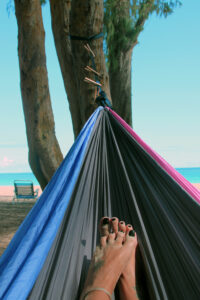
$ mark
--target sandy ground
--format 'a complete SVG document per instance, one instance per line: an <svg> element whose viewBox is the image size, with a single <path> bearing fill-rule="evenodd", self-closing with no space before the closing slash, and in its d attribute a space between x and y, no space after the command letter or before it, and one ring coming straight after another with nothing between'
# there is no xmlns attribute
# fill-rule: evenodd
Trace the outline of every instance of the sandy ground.
<svg viewBox="0 0 200 300"><path fill-rule="evenodd" d="M198 189L200 190L200 183L194 183L193 185Z"/></svg>
<svg viewBox="0 0 200 300"><path fill-rule="evenodd" d="M8 200L11 196L12 198L14 194L14 186L0 186L0 198L2 199L3 197ZM35 192L38 188L39 192L38 190L38 195L39 197L42 192L41 188L39 187L41 186L34 186L34 190Z"/></svg>
<svg viewBox="0 0 200 300"><path fill-rule="evenodd" d="M12 202L6 202L0 201L0 255L3 253L19 226L22 222L30 210L33 206L35 202L36 201L22 202L12 204ZM1 201L3 197L0 197Z"/></svg>
<svg viewBox="0 0 200 300"><path fill-rule="evenodd" d="M12 204L13 194L13 187L0 187L0 255L3 253L13 236L17 229L33 206L35 202L36 201L30 201L30 200L22 202L22 199L20 202ZM197 188L200 189L200 183L196 184L193 185ZM41 194L41 189L40 192Z"/></svg>
<svg viewBox="0 0 200 300"><path fill-rule="evenodd" d="M23 199L18 202L15 201L13 205L12 201L14 196L14 187L12 186L0 186L0 255L3 253L19 226L22 222L30 210L33 206L35 202L35 200L27 200ZM34 190L35 192L38 188L39 190L38 196L40 196L42 192L40 186L34 186Z"/></svg>

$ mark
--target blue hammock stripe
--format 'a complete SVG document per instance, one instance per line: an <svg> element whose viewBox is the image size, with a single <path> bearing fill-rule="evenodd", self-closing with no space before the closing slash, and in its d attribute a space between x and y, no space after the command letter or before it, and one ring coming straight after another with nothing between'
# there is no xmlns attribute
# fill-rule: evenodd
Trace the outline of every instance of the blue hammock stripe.
<svg viewBox="0 0 200 300"><path fill-rule="evenodd" d="M8 247L0 259L0 299L9 300L18 299L22 300L27 298L43 265L53 242L62 220L75 185L84 157L87 146L89 140L95 123L98 117L100 112L103 108L99 107L93 114L85 125L68 154L56 172L38 200L24 221L19 228Z"/></svg>

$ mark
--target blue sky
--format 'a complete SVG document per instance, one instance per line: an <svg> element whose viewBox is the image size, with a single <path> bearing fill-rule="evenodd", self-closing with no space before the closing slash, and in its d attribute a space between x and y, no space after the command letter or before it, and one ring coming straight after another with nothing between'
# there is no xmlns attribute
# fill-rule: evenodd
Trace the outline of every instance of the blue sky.
<svg viewBox="0 0 200 300"><path fill-rule="evenodd" d="M200 0L184 1L181 8L176 9L174 13L166 19L155 16L151 16L139 38L139 44L134 48L132 74L133 86L132 93L134 130L156 151L175 167L200 167L200 37L200 20L199 16L200 6ZM1 43L0 54L0 101L1 105L0 126L0 172L27 172L31 170L28 164L28 150L20 90L19 69L17 51L17 29L15 13L11 10L9 15L6 8L10 0L0 1L0 17L2 26L0 28ZM50 90L56 126L56 134L64 156L73 143L73 135L70 115L66 96L52 36L49 8L47 4L43 9L43 15L46 34L46 44L47 64Z"/></svg>

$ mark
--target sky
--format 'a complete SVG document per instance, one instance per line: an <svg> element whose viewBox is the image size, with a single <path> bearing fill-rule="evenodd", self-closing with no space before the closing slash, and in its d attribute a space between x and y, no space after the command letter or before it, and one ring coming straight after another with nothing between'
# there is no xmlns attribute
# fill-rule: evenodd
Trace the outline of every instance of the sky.
<svg viewBox="0 0 200 300"><path fill-rule="evenodd" d="M145 25L144 31L140 34L138 45L134 48L132 62L132 95L133 127L143 140L163 157L174 167L200 167L200 42L200 20L199 16L200 6L200 0L184 0L181 8L177 8L172 15L166 18L162 18L152 15ZM19 172L31 172L28 162L28 149L20 89L19 67L17 49L17 27L14 9L6 10L11 0L0 0L0 18L1 22L0 31L1 40L0 55L0 164L0 173ZM49 5L47 4L43 9L43 19L46 35L46 45L47 65L50 91L56 127L56 135L64 156L66 155L72 144L74 139L69 108L54 44L51 28Z"/></svg>

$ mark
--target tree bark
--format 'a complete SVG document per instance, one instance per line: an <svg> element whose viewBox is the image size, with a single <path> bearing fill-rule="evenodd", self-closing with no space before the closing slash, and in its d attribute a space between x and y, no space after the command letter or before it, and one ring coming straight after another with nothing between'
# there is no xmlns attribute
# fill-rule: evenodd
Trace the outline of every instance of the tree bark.
<svg viewBox="0 0 200 300"><path fill-rule="evenodd" d="M54 120L50 97L46 64L45 46L44 43L45 35L43 26L40 1L38 0L15 0L15 9L18 26L18 49L20 72L20 78L21 90L25 119L27 136L29 149L29 163L34 173L42 188L43 189L47 184L63 159L55 134Z"/></svg>
<svg viewBox="0 0 200 300"><path fill-rule="evenodd" d="M110 84L112 101L114 109L131 127L132 125L132 107L131 102L132 104L131 95L131 71L132 49L129 50L125 52L121 52L119 55L120 57L117 68L113 69L112 65L110 66L109 71Z"/></svg>
<svg viewBox="0 0 200 300"><path fill-rule="evenodd" d="M93 79L95 77L83 69L88 65L92 66L90 56L83 46L88 42L81 40L70 40L69 34L70 35L81 37L90 37L103 31L103 0L76 0L72 1L68 0L50 0L53 33L58 57L63 77L65 88L67 93L72 120L75 137L76 137L89 117L96 108L95 99L95 87L84 82L84 77L89 77ZM103 75L102 84L102 89L107 93L108 99L110 96L109 79L105 64L105 59L103 49L103 37L90 41L90 46L95 54L95 60L97 71Z"/></svg>
<svg viewBox="0 0 200 300"><path fill-rule="evenodd" d="M124 34L126 37L126 45L117 44L114 49L115 53L111 54L115 56L114 59L110 58L109 71L109 77L111 90L111 94L113 102L113 106L116 112L132 127L132 116L131 85L131 77L132 55L133 47L137 44L137 40L131 40L131 38L127 36L127 33L125 29L123 20L126 19L128 20L130 17L130 0L120 0L115 2L116 8L115 7L117 16L113 23L114 27L114 38L113 43L119 39L119 35L123 36Z"/></svg>
<svg viewBox="0 0 200 300"><path fill-rule="evenodd" d="M132 127L132 97L131 92L132 80L131 76L132 56L133 49L137 45L138 41L138 37L140 33L143 29L144 24L153 10L155 0L148 0L144 3L145 2L140 3L137 12L137 18L131 22L134 24L131 30L131 35L130 31L125 28L124 24L124 20L131 20L131 16L130 12L131 6L130 0L115 0L113 10L115 10L116 17L113 20L114 33L111 40L109 40L108 44L108 48L114 46L114 52L109 57L110 64L109 65L109 76L112 100L113 100L113 106L117 113ZM119 40L119 36L123 36L123 34L126 38L126 45L120 45L119 41L116 46L114 42Z"/></svg>

